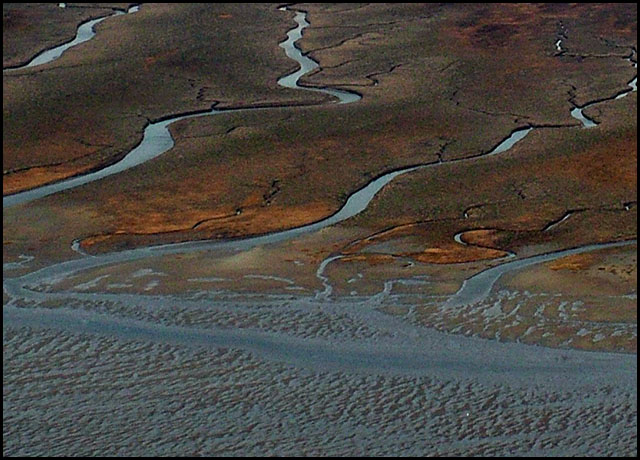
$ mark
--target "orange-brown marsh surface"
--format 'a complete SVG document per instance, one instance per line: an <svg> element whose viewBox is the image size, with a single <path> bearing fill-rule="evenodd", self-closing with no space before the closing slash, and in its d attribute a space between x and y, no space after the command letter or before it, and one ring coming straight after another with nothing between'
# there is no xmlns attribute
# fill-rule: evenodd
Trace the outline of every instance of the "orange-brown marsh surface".
<svg viewBox="0 0 640 460"><path fill-rule="evenodd" d="M218 101L222 107L288 105L281 107L189 119L170 125L176 146L162 156L123 173L4 212L4 259L11 262L25 253L39 253L38 265L71 257L71 241L79 240L81 249L90 253L187 240L249 236L304 225L335 213L350 194L384 172L409 165L433 163L432 167L401 176L383 189L366 211L313 241L314 248L297 247L288 260L313 252L315 264L334 251L344 256L335 266L374 266L378 277L398 260L411 260L444 275L444 292L453 292L464 277L513 252L523 256L596 242L630 239L636 237L637 153L636 93L590 107L585 113L600 124L587 130L569 111L596 99L609 99L626 89L635 72L627 57L635 58L636 38L635 5L366 5L354 6L301 5L311 24L298 46L321 64L319 69L301 80L310 86L338 86L360 92L364 99L349 105L330 104L327 96L277 87L276 78L296 68L277 45L291 26L292 13L277 11L274 5L186 5L145 5L138 13L110 18L97 26L97 37L42 68L4 75L4 194L110 164L138 143L147 120L207 108ZM534 125L535 129L505 154L481 158L515 129ZM52 42L34 38L11 46L25 55ZM318 287L314 269L309 269L301 285ZM77 16L82 9L67 9Z"/></svg>

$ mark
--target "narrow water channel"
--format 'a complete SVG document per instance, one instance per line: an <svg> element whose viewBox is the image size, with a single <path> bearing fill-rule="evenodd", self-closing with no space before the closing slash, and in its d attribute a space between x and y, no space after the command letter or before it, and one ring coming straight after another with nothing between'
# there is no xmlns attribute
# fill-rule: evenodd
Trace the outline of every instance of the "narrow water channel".
<svg viewBox="0 0 640 460"><path fill-rule="evenodd" d="M18 66L5 68L3 71L15 71L39 66L53 61L59 58L67 50L90 40L96 35L94 28L96 25L108 18L125 14L122 10L115 10L112 14L84 22L78 27L76 35L74 39L68 42L50 49L40 52L26 64ZM131 7L127 11L127 15L139 11L139 6L136 5Z"/></svg>
<svg viewBox="0 0 640 460"><path fill-rule="evenodd" d="M454 308L478 303L486 299L495 283L500 277L506 273L525 268L533 265L551 261L566 256L604 249L620 247L636 244L637 240L629 240L598 244L593 244L565 250L557 251L526 258L519 259L504 263L480 272L464 281L458 292L447 300L444 305L447 308Z"/></svg>
<svg viewBox="0 0 640 460"><path fill-rule="evenodd" d="M593 101L582 106L576 106L570 111L571 116L577 119L582 123L584 128L592 128L598 125L596 122L585 115L584 111L600 103L612 100L618 100L626 97L629 93L637 91L637 76L627 83L628 88L619 92L615 95L608 98L600 99ZM637 69L637 62L632 61L631 57L624 59L631 63L632 66Z"/></svg>

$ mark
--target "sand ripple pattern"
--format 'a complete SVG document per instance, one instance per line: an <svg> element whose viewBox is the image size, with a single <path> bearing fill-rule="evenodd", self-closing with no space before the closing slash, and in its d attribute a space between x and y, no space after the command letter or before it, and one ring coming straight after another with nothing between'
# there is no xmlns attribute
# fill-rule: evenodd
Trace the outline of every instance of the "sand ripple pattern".
<svg viewBox="0 0 640 460"><path fill-rule="evenodd" d="M523 389L425 377L386 376L335 372L316 372L275 363L268 365L244 351L225 349L200 351L163 344L125 341L39 331L4 330L6 352L3 361L3 455L102 455L283 455L387 456L406 455L472 456L525 455L635 455L636 446L636 394L617 391L611 386L601 386L586 394L570 387L556 393L541 388Z"/></svg>

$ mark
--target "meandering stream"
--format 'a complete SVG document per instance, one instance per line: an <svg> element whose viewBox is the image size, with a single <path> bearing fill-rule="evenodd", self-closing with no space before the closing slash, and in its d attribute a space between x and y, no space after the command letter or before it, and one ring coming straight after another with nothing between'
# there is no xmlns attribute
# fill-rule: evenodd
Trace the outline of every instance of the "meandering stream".
<svg viewBox="0 0 640 460"><path fill-rule="evenodd" d="M600 103L612 100L618 100L628 95L629 93L637 91L637 76L627 83L628 88L619 92L615 95L607 98L596 100L580 106L576 106L571 110L570 114L581 122L585 128L592 128L598 125L595 121L587 117L583 112L588 109ZM631 63L634 68L637 68L637 63L633 61L630 56L626 60Z"/></svg>
<svg viewBox="0 0 640 460"><path fill-rule="evenodd" d="M112 14L84 22L78 27L76 35L74 39L61 45L43 51L39 53L26 64L13 67L7 67L2 71L16 71L42 65L53 61L57 59L66 51L71 48L81 44L93 38L96 34L94 27L101 22L108 18L125 14L130 14L139 11L139 6L135 5L129 8L126 13L120 10L115 10Z"/></svg>

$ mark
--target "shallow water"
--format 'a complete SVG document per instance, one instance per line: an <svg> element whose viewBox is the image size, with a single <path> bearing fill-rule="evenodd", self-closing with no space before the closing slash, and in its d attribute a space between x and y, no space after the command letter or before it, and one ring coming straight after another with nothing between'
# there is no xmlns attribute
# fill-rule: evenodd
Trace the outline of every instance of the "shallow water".
<svg viewBox="0 0 640 460"><path fill-rule="evenodd" d="M589 107L589 105L580 108L576 107L570 111L571 116L577 119L582 123L584 128L590 128L598 126L595 122L584 115L583 110Z"/></svg>
<svg viewBox="0 0 640 460"><path fill-rule="evenodd" d="M217 348L237 348L250 351L265 359L317 370L360 372L388 375L430 375L448 379L471 379L489 384L506 384L520 386L544 385L548 388L562 389L566 385L579 386L608 383L612 372L617 372L620 384L629 389L634 387L636 368L635 357L631 356L543 348L527 345L497 342L428 330L414 326L395 324L399 321L382 314L361 316L369 327L386 327L394 330L394 334L386 338L381 336L371 340L350 340L343 338L336 342L324 339L300 338L294 335L268 332L252 328L223 328L210 326L206 328L171 326L102 314L69 309L17 308L8 306L3 309L3 327L14 326L51 329L81 334L93 334L113 336L126 340L138 340L194 347ZM339 301L333 306L346 310L356 306L345 301ZM309 302L307 309L313 308L313 302ZM299 307L306 303L300 300Z"/></svg>
<svg viewBox="0 0 640 460"><path fill-rule="evenodd" d="M636 239L624 241L589 245L540 255L532 257L514 260L483 271L465 280L459 291L445 302L445 307L450 308L478 303L487 298L495 282L505 273L524 268L532 265L550 261L570 255L593 251L601 249L620 247L636 244Z"/></svg>

